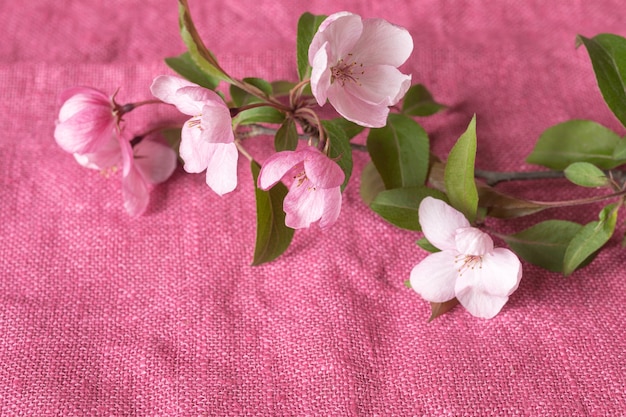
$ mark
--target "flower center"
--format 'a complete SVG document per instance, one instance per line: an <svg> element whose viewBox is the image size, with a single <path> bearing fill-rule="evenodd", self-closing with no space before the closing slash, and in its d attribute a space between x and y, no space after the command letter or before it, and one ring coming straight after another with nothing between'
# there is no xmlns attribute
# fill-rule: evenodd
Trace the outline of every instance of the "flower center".
<svg viewBox="0 0 626 417"><path fill-rule="evenodd" d="M299 187L306 183L307 185L307 190L310 191L315 191L316 187L312 185L310 185L311 183L308 179L308 178L305 171L303 171L293 177L294 181L298 182L297 183L297 187Z"/></svg>
<svg viewBox="0 0 626 417"><path fill-rule="evenodd" d="M347 55L347 61L340 59L335 66L331 67L331 83L337 81L341 84L342 88L347 82L353 82L360 86L359 76L364 74L363 65L364 64L351 60L352 55L351 53Z"/></svg>
<svg viewBox="0 0 626 417"><path fill-rule="evenodd" d="M201 124L201 120L200 116L196 116L192 118L187 122L189 128L197 127L202 130Z"/></svg>
<svg viewBox="0 0 626 417"><path fill-rule="evenodd" d="M482 268L482 256L476 255L468 255L462 254L455 257L455 264L460 262L461 264L458 270L460 277L467 269L475 269L475 267Z"/></svg>

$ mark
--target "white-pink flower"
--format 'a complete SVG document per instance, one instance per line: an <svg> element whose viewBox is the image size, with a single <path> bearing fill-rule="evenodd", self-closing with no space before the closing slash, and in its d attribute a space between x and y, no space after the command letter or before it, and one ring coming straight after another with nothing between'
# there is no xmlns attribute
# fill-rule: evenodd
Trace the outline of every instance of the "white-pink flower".
<svg viewBox="0 0 626 417"><path fill-rule="evenodd" d="M85 167L106 172L115 171L121 164L122 170L122 192L126 211L133 216L138 216L146 210L149 202L149 195L153 186L168 179L174 171L177 161L176 153L168 146L160 141L149 138L144 138L134 146L122 135L111 134L108 141L95 152L87 154L74 154L76 160Z"/></svg>
<svg viewBox="0 0 626 417"><path fill-rule="evenodd" d="M368 19L362 20L360 16L346 12L340 12L331 15L322 22L309 47L308 58L312 68L311 81L312 92L320 106L324 105L328 98L331 104L344 118L366 127L384 127L389 111L388 107L394 105L405 95L411 84L411 76L401 73L397 68L407 60L413 49L413 41L407 29L396 26L382 19Z"/></svg>
<svg viewBox="0 0 626 417"><path fill-rule="evenodd" d="M476 228L472 227L464 215L442 201L428 196L421 203L419 209L419 221L423 232L428 241L442 251L431 254L413 268L410 278L411 287L425 299L432 302L444 302L456 298L474 316L485 318L492 318L498 313L518 286L522 275L522 266L516 255L506 248L495 248L490 236Z"/></svg>
<svg viewBox="0 0 626 417"><path fill-rule="evenodd" d="M184 169L191 173L199 173L206 170L206 181L210 188L220 195L233 191L237 184L237 171L238 151L234 142L234 134L232 128L232 121L229 109L217 93L180 78L171 76L159 76L152 82L151 91L154 96L167 103L175 105L179 111L192 117L183 125L179 153L184 162Z"/></svg>
<svg viewBox="0 0 626 417"><path fill-rule="evenodd" d="M74 87L63 92L61 96L62 104L54 134L57 143L65 152L83 154L96 152L108 142L121 117L120 109L111 97L100 91L90 87Z"/></svg>
<svg viewBox="0 0 626 417"><path fill-rule="evenodd" d="M314 147L308 147L303 150L278 152L267 159L263 165L258 178L258 186L265 191L284 178L289 184L289 191L284 200L283 207L286 214L285 224L294 229L307 228L313 223L319 221L320 228L324 229L335 223L340 214L342 197L340 188L345 176L342 170L336 163Z"/></svg>

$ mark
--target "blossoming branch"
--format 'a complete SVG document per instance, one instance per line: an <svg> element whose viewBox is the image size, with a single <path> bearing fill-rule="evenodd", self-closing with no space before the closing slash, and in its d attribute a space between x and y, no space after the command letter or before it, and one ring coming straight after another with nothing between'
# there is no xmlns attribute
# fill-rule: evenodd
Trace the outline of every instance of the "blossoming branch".
<svg viewBox="0 0 626 417"><path fill-rule="evenodd" d="M619 168L626 163L626 139L592 121L572 120L546 129L527 161L554 170L528 173L501 173L475 170L476 118L472 118L445 160L431 154L428 133L414 120L445 110L422 84L412 85L413 76L399 69L411 55L414 45L409 31L382 19L365 19L345 11L326 16L302 14L297 26L297 81L269 81L257 78L237 79L231 76L200 38L186 0L179 0L179 23L187 52L165 61L179 75L157 75L149 89L154 98L121 105L115 96L90 87L74 87L63 93L55 135L58 145L84 167L106 172L110 177L120 170L124 207L130 215L141 215L149 205L149 190L172 175L179 156L187 173L204 173L209 188L221 197L239 187L237 175L241 155L249 161L254 180L257 214L257 233L252 265L273 261L289 247L295 230L317 227L328 231L338 221L342 204L342 192L352 175L352 152L368 152L372 162L362 171L361 192L364 202L382 218L400 228L424 233L418 244L430 254L407 273L407 285L431 304L432 319L459 303L475 316L489 319L500 312L522 279L522 260L567 275L589 263L614 234L626 194L625 175ZM578 37L589 53L599 87L611 112L626 126L626 38L605 34L592 38ZM501 180L539 179L561 177L580 186L607 190L602 194L576 200L533 201L502 193L494 187ZM596 220L585 225L558 219L544 221L509 236L491 229L488 217L506 219L531 214L549 208L586 205L606 201ZM164 133L171 137L172 127L158 124L142 135L130 135L122 116L142 105L171 105L189 118L174 130L177 140L167 142ZM246 148L246 138L256 135L272 137L275 154L260 162ZM320 110L330 105L338 117L323 120ZM360 134L367 135L366 147L355 145L351 139ZM491 234L507 244L510 249L495 246ZM230 87L225 93L216 90L221 81Z"/></svg>

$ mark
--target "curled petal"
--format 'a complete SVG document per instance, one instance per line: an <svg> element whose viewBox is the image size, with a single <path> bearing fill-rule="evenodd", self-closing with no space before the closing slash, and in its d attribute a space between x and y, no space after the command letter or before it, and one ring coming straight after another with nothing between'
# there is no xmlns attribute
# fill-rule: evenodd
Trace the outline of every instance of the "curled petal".
<svg viewBox="0 0 626 417"><path fill-rule="evenodd" d="M228 144L222 143L211 143L209 146L209 152L207 155L207 163L206 182L212 190L221 196L234 190L237 184L237 171L238 151L236 146L233 142Z"/></svg>
<svg viewBox="0 0 626 417"><path fill-rule="evenodd" d="M408 58L412 52L413 48L413 41L411 35L406 29L392 24L382 19L375 18L364 20L362 32L357 44L353 48L353 56L356 61L361 62L365 65L389 65L397 67L403 64Z"/></svg>
<svg viewBox="0 0 626 417"><path fill-rule="evenodd" d="M258 177L258 184L259 188L266 190L270 188L279 181L294 167L304 161L306 155L302 152L290 151L283 151L272 155L264 163Z"/></svg>
<svg viewBox="0 0 626 417"><path fill-rule="evenodd" d="M198 173L204 171L207 167L207 155L211 152L210 148L212 144L203 139L203 133L200 127L200 123L199 118L193 118L186 122L181 131L181 141L179 149L180 156L184 162L184 170L190 173Z"/></svg>
<svg viewBox="0 0 626 417"><path fill-rule="evenodd" d="M64 122L74 115L87 109L97 109L103 113L107 114L108 118L113 118L112 109L112 101L104 92L90 87L74 87L64 91L61 95L60 98L63 103L59 112L59 122Z"/></svg>
<svg viewBox="0 0 626 417"><path fill-rule="evenodd" d="M185 98L176 93L183 87L195 87L200 88L198 85L181 78L173 76L163 75L155 78L150 88L153 95L164 102L178 106L177 103L185 101ZM200 113L188 113L182 112L189 115L196 115Z"/></svg>
<svg viewBox="0 0 626 417"><path fill-rule="evenodd" d="M455 284L458 274L458 270L455 265L455 260L456 252L444 250L440 252L434 253L429 255L412 269L410 277L411 287L427 301L436 302L443 302L451 300L455 297Z"/></svg>
<svg viewBox="0 0 626 417"><path fill-rule="evenodd" d="M380 104L373 104L366 102L359 98L351 94L349 90L345 89L338 83L333 83L328 91L328 99L334 108L345 118L353 122L365 127L375 128L382 127L386 125L389 109L384 103Z"/></svg>
<svg viewBox="0 0 626 417"><path fill-rule="evenodd" d="M325 189L328 188L338 187L344 182L345 174L335 162L314 148L310 148L306 150L306 156L304 160L304 169L307 176L314 185L316 187Z"/></svg>
<svg viewBox="0 0 626 417"><path fill-rule="evenodd" d="M288 227L295 229L308 228L313 223L319 220L324 212L325 206L325 190L316 190L308 180L302 182L294 181L283 203L283 207L286 214L285 223Z"/></svg>
<svg viewBox="0 0 626 417"><path fill-rule="evenodd" d="M470 227L470 223L464 216L464 215L441 200L430 197L426 197L420 204L418 211L420 225L425 236L434 246L441 250L456 250L456 245L455 236L457 229Z"/></svg>
<svg viewBox="0 0 626 417"><path fill-rule="evenodd" d="M349 54L361 35L363 28L363 23L360 16L347 12L338 12L327 17L321 24L311 42L308 53L310 66L314 67L314 58L325 42L329 44L329 53L330 65L334 64L336 60L343 58Z"/></svg>
<svg viewBox="0 0 626 417"><path fill-rule="evenodd" d="M312 92L318 104L322 106L326 103L328 90L331 85L331 71L328 62L328 44L324 43L312 60L311 87Z"/></svg>
<svg viewBox="0 0 626 417"><path fill-rule="evenodd" d="M455 242L457 250L462 254L480 256L487 254L492 253L494 249L493 241L489 235L474 227L458 228L455 234Z"/></svg>

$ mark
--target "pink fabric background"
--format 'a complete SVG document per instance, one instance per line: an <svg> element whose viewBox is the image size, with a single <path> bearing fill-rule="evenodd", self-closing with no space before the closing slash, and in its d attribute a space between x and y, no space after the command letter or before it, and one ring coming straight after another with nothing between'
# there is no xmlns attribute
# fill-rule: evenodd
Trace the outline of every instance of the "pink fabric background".
<svg viewBox="0 0 626 417"><path fill-rule="evenodd" d="M403 285L413 265L426 255L413 244L420 235L391 228L359 200L357 174L346 189L340 223L325 234L316 228L297 232L292 246L280 260L261 267L250 267L255 228L253 187L247 163L240 163L240 186L222 199L209 190L202 175L187 175L179 168L168 183L155 189L147 215L133 220L123 212L119 180L83 169L52 140L59 92L73 85L92 85L112 93L119 86L121 103L149 98L148 86L155 76L169 72L161 58L181 53L175 2L162 0L59 1L33 0L0 2L0 415L5 416L173 416L178 415L259 416L332 415L363 416L621 416L626 414L625 253L616 237L592 265L566 278L526 264L522 283L500 315L489 321L474 318L460 308L430 324L428 304ZM327 14L346 9L367 17L382 17L410 29L416 49L404 68L452 109L422 122L431 135L435 152L444 157L475 112L478 118L479 168L497 170L531 170L524 161L538 135L550 125L572 118L590 118L625 134L600 98L585 49L574 49L576 33L592 36L603 31L626 35L624 5L619 0L503 1L309 1L239 0L234 2L190 0L192 11L207 44L234 75L295 79L295 30L298 17L304 11ZM586 222L596 218L597 207L548 213L493 226L515 232L549 216ZM545 200L581 194L555 180L546 185L529 184L506 186ZM151 119L173 115L158 107L140 109L127 117L129 130L140 132ZM256 155L267 155L268 139L259 139L250 148ZM355 154L355 171L358 175L368 158ZM624 233L623 217L617 229Z"/></svg>

